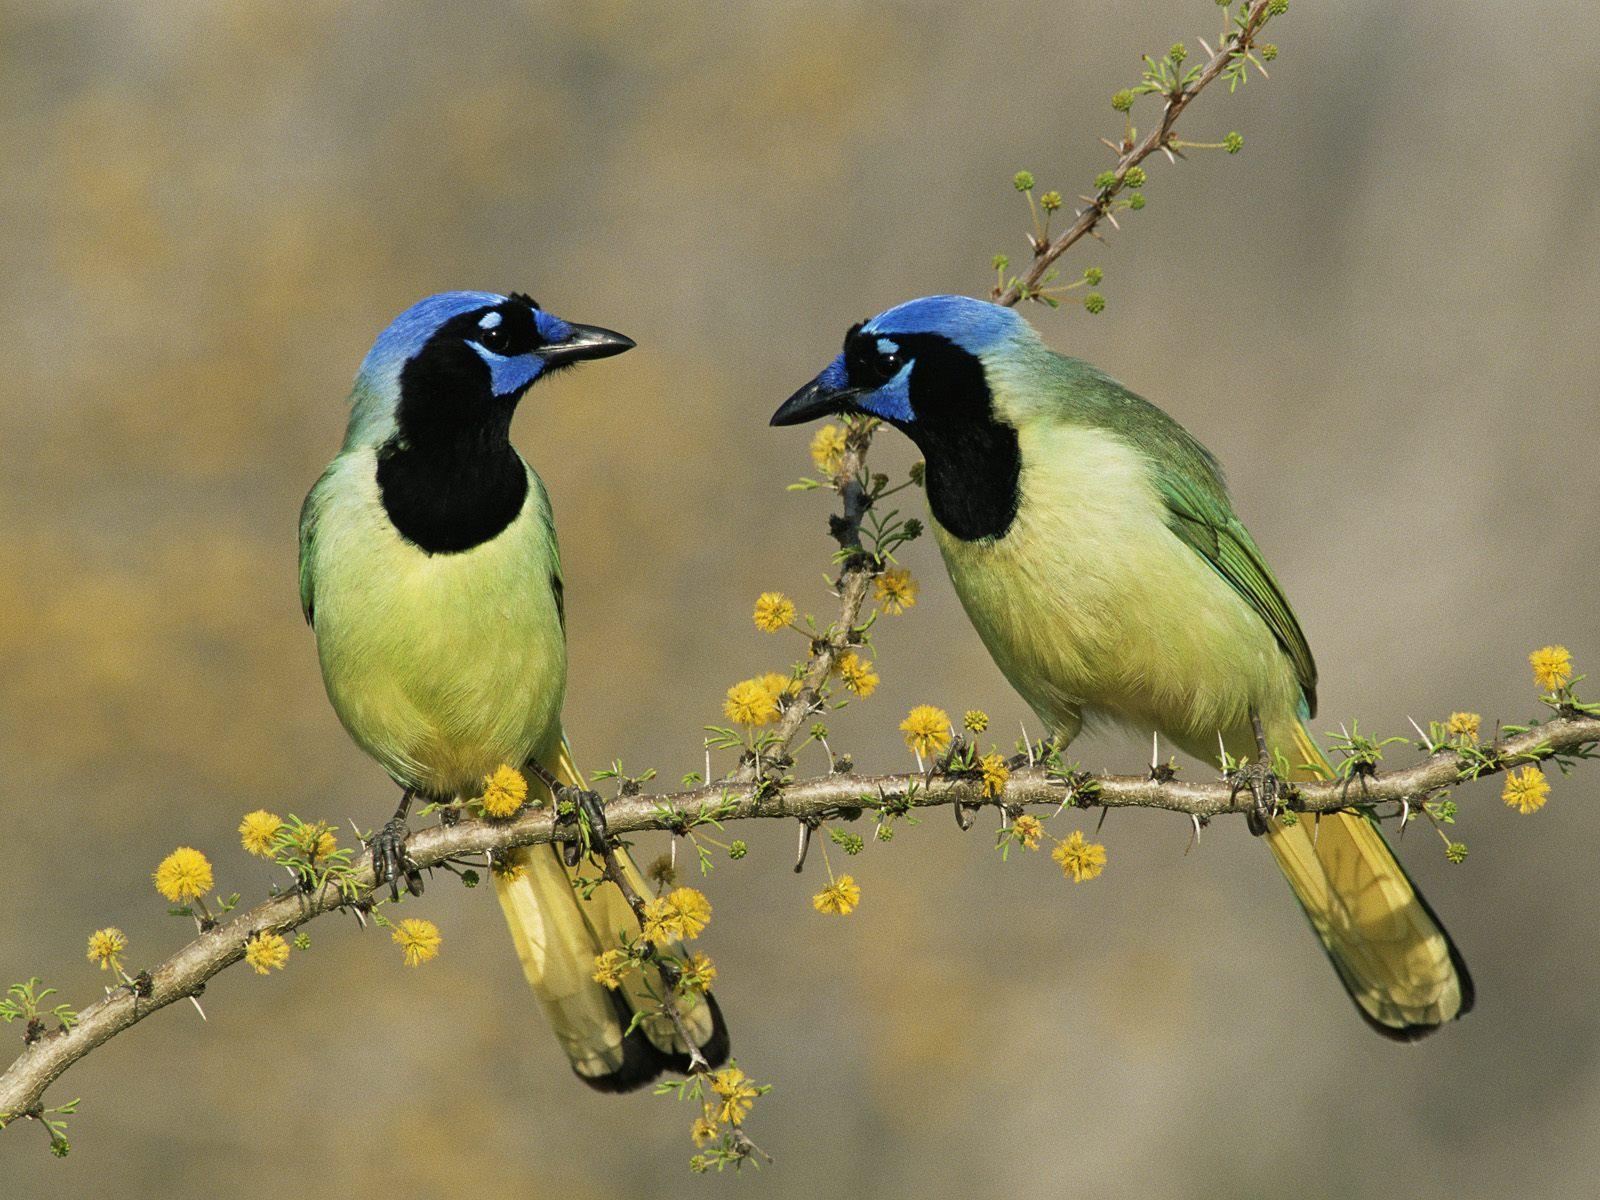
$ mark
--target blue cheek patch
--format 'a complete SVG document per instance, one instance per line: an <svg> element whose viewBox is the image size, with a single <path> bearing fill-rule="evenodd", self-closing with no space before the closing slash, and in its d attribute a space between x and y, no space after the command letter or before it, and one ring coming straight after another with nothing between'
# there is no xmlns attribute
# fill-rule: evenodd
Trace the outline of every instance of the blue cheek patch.
<svg viewBox="0 0 1600 1200"><path fill-rule="evenodd" d="M468 342L470 346L490 368L492 394L498 397L514 395L529 386L541 374L544 362L534 354L509 357L498 355L475 342Z"/></svg>
<svg viewBox="0 0 1600 1200"><path fill-rule="evenodd" d="M876 390L861 397L857 402L862 409L890 421L909 424L915 419L910 400L910 376L914 363L908 363L893 378Z"/></svg>

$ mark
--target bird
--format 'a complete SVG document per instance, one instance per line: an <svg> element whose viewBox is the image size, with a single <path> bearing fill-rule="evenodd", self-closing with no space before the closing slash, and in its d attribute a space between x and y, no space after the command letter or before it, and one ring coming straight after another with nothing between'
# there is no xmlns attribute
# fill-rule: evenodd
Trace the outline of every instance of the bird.
<svg viewBox="0 0 1600 1200"><path fill-rule="evenodd" d="M1064 747L1087 725L1111 724L1160 735L1196 757L1215 761L1219 743L1233 759L1254 758L1239 774L1258 796L1250 829L1264 837L1359 1014L1378 1032L1397 1041L1414 1041L1471 1010L1476 992L1466 964L1444 928L1368 816L1349 810L1296 820L1272 803L1282 781L1271 765L1283 761L1289 778L1330 778L1335 774L1305 725L1316 713L1317 670L1302 628L1260 549L1237 516L1218 460L1172 417L1089 364L1050 349L1030 323L1008 306L943 294L904 302L848 330L841 353L774 413L772 425L791 425L842 413L875 418L905 433L921 452L931 528L963 609L1000 671Z"/></svg>
<svg viewBox="0 0 1600 1200"><path fill-rule="evenodd" d="M521 293L458 291L429 296L404 311L377 337L355 376L344 443L305 499L299 525L299 586L303 612L313 631L327 696L350 737L403 789L399 809L372 841L375 871L397 900L400 882L419 892L420 874L404 858L405 821L413 798L435 803L478 795L501 765L527 769L534 792L548 804L559 789L588 799L561 726L567 671L565 598L559 551L547 489L510 442L510 422L530 386L581 361L617 355L636 345L620 333L561 320ZM668 1070L688 1070L690 1051L636 973L613 991L594 980L597 955L640 935L640 924L618 888L608 885L581 896L573 870L553 843L497 854L492 879L524 973L577 1077L599 1091L631 1091ZM678 1004L687 1033L712 1066L727 1060L728 1033L716 1001L707 993ZM617 853L637 894L653 895L626 850Z"/></svg>

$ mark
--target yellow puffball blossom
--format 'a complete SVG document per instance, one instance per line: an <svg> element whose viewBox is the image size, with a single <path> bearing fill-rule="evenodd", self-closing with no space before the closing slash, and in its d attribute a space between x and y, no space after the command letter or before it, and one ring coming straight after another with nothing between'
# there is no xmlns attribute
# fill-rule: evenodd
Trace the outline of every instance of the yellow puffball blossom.
<svg viewBox="0 0 1600 1200"><path fill-rule="evenodd" d="M126 950L128 942L125 935L117 927L108 927L93 933L88 940L87 958L99 965L102 970L121 969L117 957Z"/></svg>
<svg viewBox="0 0 1600 1200"><path fill-rule="evenodd" d="M437 956L442 939L436 925L427 919L409 918L400 922L392 929L391 936L393 941L402 948L405 965L415 967Z"/></svg>
<svg viewBox="0 0 1600 1200"><path fill-rule="evenodd" d="M1537 683L1540 687L1550 691L1556 690L1566 685L1572 677L1571 656L1564 646L1546 646L1530 654L1529 659Z"/></svg>
<svg viewBox="0 0 1600 1200"><path fill-rule="evenodd" d="M904 734L907 746L918 754L931 756L949 746L952 734L950 719L944 710L928 705L920 705L913 708L899 727Z"/></svg>
<svg viewBox="0 0 1600 1200"><path fill-rule="evenodd" d="M199 898L212 889L214 880L211 865L203 853L188 847L180 847L162 861L153 876L156 889L169 901L176 903Z"/></svg>
<svg viewBox="0 0 1600 1200"><path fill-rule="evenodd" d="M715 1107L707 1104L701 1117L696 1118L691 1127L691 1136L696 1147L702 1147L716 1140L719 1136L719 1125L715 1118Z"/></svg>
<svg viewBox="0 0 1600 1200"><path fill-rule="evenodd" d="M527 800L528 784L521 772L503 763L490 775L485 777L484 790L479 801L485 816L496 819L509 818L515 814Z"/></svg>
<svg viewBox="0 0 1600 1200"><path fill-rule="evenodd" d="M337 840L330 827L323 823L317 822L302 826L296 839L301 849L309 859L326 858L337 850Z"/></svg>
<svg viewBox="0 0 1600 1200"><path fill-rule="evenodd" d="M819 428L810 444L811 457L818 470L830 476L835 475L841 468L846 447L846 435L841 428L830 423Z"/></svg>
<svg viewBox="0 0 1600 1200"><path fill-rule="evenodd" d="M717 1071L711 1078L711 1089L723 1100L716 1116L718 1120L736 1126L741 1124L759 1094L753 1082L738 1067L730 1066Z"/></svg>
<svg viewBox="0 0 1600 1200"><path fill-rule="evenodd" d="M695 952L684 966L681 979L683 985L692 991L704 992L709 990L717 974L717 970L711 958L703 953Z"/></svg>
<svg viewBox="0 0 1600 1200"><path fill-rule="evenodd" d="M873 670L874 664L863 660L855 651L846 651L837 659L836 668L848 690L863 698L870 696L876 689L880 681L879 675Z"/></svg>
<svg viewBox="0 0 1600 1200"><path fill-rule="evenodd" d="M1010 773L1003 757L997 753L991 753L980 758L979 765L982 776L983 792L986 797L999 796L1009 778Z"/></svg>
<svg viewBox="0 0 1600 1200"><path fill-rule="evenodd" d="M759 679L751 679L739 683L728 689L724 705L724 711L728 719L739 725L758 727L771 723L777 716L777 704L774 695Z"/></svg>
<svg viewBox="0 0 1600 1200"><path fill-rule="evenodd" d="M820 892L813 896L812 901L814 908L821 913L833 915L849 915L859 904L861 891L851 875L841 874Z"/></svg>
<svg viewBox="0 0 1600 1200"><path fill-rule="evenodd" d="M903 568L890 568L875 583L875 594L884 611L891 615L899 615L916 604L918 586L908 570Z"/></svg>
<svg viewBox="0 0 1600 1200"><path fill-rule="evenodd" d="M503 854L496 854L493 859L491 867L491 872L494 877L506 882L521 880L526 874L526 868L524 864Z"/></svg>
<svg viewBox="0 0 1600 1200"><path fill-rule="evenodd" d="M1038 850L1043 832L1042 823L1035 817L1028 815L1020 815L1012 822L1011 831L1013 838L1029 850Z"/></svg>
<svg viewBox="0 0 1600 1200"><path fill-rule="evenodd" d="M1074 831L1067 839L1058 844L1051 856L1061 865L1064 875L1071 877L1075 883L1091 880L1100 875L1107 861L1104 845L1087 842L1081 831Z"/></svg>
<svg viewBox="0 0 1600 1200"><path fill-rule="evenodd" d="M756 679L772 696L775 702L786 696L798 693L800 684L791 676L769 671Z"/></svg>
<svg viewBox="0 0 1600 1200"><path fill-rule="evenodd" d="M979 733L986 731L989 725L989 717L987 713L981 710L967 710L963 717L963 726L968 732Z"/></svg>
<svg viewBox="0 0 1600 1200"><path fill-rule="evenodd" d="M595 958L593 980L607 988L614 990L620 987L629 962L628 956L621 950L613 948L605 951Z"/></svg>
<svg viewBox="0 0 1600 1200"><path fill-rule="evenodd" d="M777 632L788 626L795 619L796 611L794 604L786 595L776 592L765 592L760 595L756 602L753 616L754 624L764 632Z"/></svg>
<svg viewBox="0 0 1600 1200"><path fill-rule="evenodd" d="M665 896L648 901L645 906L643 932L648 939L658 945L674 939L693 939L699 936L709 922L712 910L709 900L698 890L681 886Z"/></svg>
<svg viewBox="0 0 1600 1200"><path fill-rule="evenodd" d="M1449 733L1454 736L1465 736L1474 742L1478 741L1481 727L1481 714L1466 712L1453 712L1449 719L1447 728Z"/></svg>
<svg viewBox="0 0 1600 1200"><path fill-rule="evenodd" d="M678 887L668 894L666 899L676 916L677 926L680 936L691 940L699 936L711 919L712 907L706 896L696 889L688 887Z"/></svg>
<svg viewBox="0 0 1600 1200"><path fill-rule="evenodd" d="M246 814L238 828L242 847L250 854L262 857L271 857L273 841L282 825L281 817L262 809Z"/></svg>
<svg viewBox="0 0 1600 1200"><path fill-rule="evenodd" d="M246 942L245 959L258 975L268 975L273 968L282 970L291 951L288 942L281 936L275 933L264 933Z"/></svg>
<svg viewBox="0 0 1600 1200"><path fill-rule="evenodd" d="M1545 805L1550 791L1550 786L1545 775L1538 767L1529 765L1520 772L1508 772L1502 795L1503 802L1525 815L1536 811Z"/></svg>

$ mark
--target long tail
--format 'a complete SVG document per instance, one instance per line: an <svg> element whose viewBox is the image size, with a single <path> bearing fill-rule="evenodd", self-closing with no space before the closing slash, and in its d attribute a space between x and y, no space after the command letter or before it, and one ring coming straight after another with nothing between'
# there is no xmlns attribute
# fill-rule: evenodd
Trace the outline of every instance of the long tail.
<svg viewBox="0 0 1600 1200"><path fill-rule="evenodd" d="M1280 866L1345 987L1364 1019L1382 1035L1401 1041L1417 1040L1472 1009L1475 989L1466 966L1446 931L1394 856L1374 822L1361 814L1343 812L1316 817L1304 816L1289 827L1275 820L1266 836ZM1296 778L1333 778L1333 770L1304 726L1296 722L1287 740L1292 746L1291 763L1304 762L1295 772Z"/></svg>
<svg viewBox="0 0 1600 1200"><path fill-rule="evenodd" d="M521 848L511 857L512 872L493 874L495 888L526 976L577 1076L596 1090L619 1093L641 1087L666 1070L685 1071L688 1066L688 1050L634 973L620 990L609 990L594 980L595 958L606 949L621 946L623 932L637 938L640 925L618 889L608 884L598 888L584 901L554 845ZM729 1048L728 1032L713 996L679 999L680 1011L689 1034L712 1066L725 1063ZM564 782L580 787L583 781L564 742L557 756L542 765ZM625 850L618 852L633 887L648 898L653 892ZM597 875L599 867L589 863L587 873ZM644 1015L629 1033L636 1012ZM544 790L538 780L529 778L530 786Z"/></svg>

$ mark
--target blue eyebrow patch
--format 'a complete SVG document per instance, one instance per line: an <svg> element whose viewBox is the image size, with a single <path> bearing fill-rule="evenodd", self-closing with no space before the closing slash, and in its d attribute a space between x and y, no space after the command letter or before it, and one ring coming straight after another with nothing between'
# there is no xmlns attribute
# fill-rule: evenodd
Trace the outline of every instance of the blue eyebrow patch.
<svg viewBox="0 0 1600 1200"><path fill-rule="evenodd" d="M879 353L885 356L890 356L899 353L900 348L897 343L887 338L877 338L876 347Z"/></svg>

